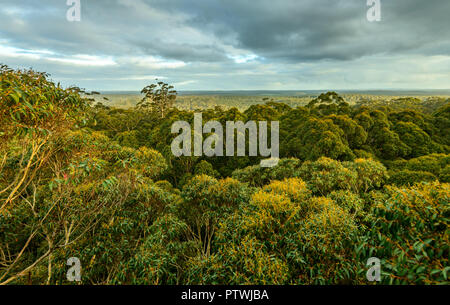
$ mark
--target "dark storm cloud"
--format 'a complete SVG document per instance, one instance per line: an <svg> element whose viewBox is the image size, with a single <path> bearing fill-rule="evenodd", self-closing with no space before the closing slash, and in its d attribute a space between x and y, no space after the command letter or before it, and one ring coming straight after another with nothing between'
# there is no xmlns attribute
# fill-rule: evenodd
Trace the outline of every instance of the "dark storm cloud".
<svg viewBox="0 0 450 305"><path fill-rule="evenodd" d="M71 23L66 20L67 0L2 0L0 7L0 61L15 66L32 66L52 73L55 77L96 87L114 86L114 80L125 84L124 80L146 82L154 76L166 77L190 88L231 88L237 85L252 88L282 87L303 86L331 86L342 86L342 79L348 80L349 86L363 79L366 87L389 78L380 74L379 67L390 67L392 73L409 73L402 86L425 84L424 80L433 80L438 87L449 76L450 32L450 0L382 0L382 22L369 23L366 18L367 6L365 0L178 0L82 0L82 21ZM392 76L391 83L401 82L402 76ZM410 58L412 69L403 59Z"/></svg>
<svg viewBox="0 0 450 305"><path fill-rule="evenodd" d="M367 8L365 0L303 0L275 1L269 0L247 1L238 0L224 1L187 1L161 0L152 2L154 6L169 12L176 12L176 8L181 8L190 15L187 24L212 32L217 36L235 37L234 45L274 59L310 60L325 59L347 59L380 53L391 53L395 54L415 52L419 53L448 54L450 50L447 45L450 38L450 19L447 14L450 10L450 1L442 0L421 1L415 0L382 1L382 23L367 23L365 12ZM430 47L439 46L445 40L447 44L431 51Z"/></svg>

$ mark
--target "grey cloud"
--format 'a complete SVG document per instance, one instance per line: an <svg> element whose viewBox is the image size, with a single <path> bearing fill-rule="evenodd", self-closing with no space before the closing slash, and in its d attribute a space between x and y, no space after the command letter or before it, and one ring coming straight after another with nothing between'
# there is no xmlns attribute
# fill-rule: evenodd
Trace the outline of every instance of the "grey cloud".
<svg viewBox="0 0 450 305"><path fill-rule="evenodd" d="M188 86L204 86L222 89L241 86L266 88L275 83L274 78L285 87L319 84L341 84L339 73L345 74L349 84L353 84L352 71L357 79L366 79L367 86L378 81L380 72L373 72L371 79L363 68L366 64L371 65L374 58L378 58L382 67L401 67L405 72L406 66L402 62L401 57L413 58L422 62L416 62L418 71L409 71L412 76L416 72L428 73L437 68L433 56L448 56L450 52L450 0L382 0L382 22L370 23L366 20L366 0L253 0L82 0L82 22L69 23L65 19L67 7L64 0L2 0L0 8L0 43L7 47L28 50L47 50L54 53L39 60L21 56L0 56L0 60L14 66L31 66L67 80L80 81L87 86L107 87L118 85L110 80L113 74L121 81L129 77L131 81L151 75L160 75L182 84L197 76ZM96 66L75 65L79 54L111 59L116 65ZM139 65L139 58L146 57L171 63L181 62L185 65ZM410 78L411 84L421 85L421 77ZM448 76L450 67L443 67L442 77ZM259 58L234 62L248 56ZM97 77L100 81L91 81Z"/></svg>
<svg viewBox="0 0 450 305"><path fill-rule="evenodd" d="M123 52L142 52L178 60L199 61L222 61L226 58L224 49L203 37L194 36L190 42L188 36L195 30L215 38L236 48L243 49L274 60L290 60L294 61L328 59L348 60L366 55L382 53L418 52L425 53L439 41L450 39L450 18L446 17L450 9L450 2L441 0L422 1L418 0L382 1L382 13L383 21L377 24L367 22L365 15L367 8L364 0L288 0L275 2L266 0L252 1L233 0L223 1L209 1L161 0L155 1L133 0L101 1L82 1L83 21L78 24L65 22L66 1L49 0L45 1L12 1L6 0L2 7L10 6L24 9L24 24L15 24L13 17L2 13L0 33L20 45L29 47L54 48L62 52L91 52L107 54L119 54ZM445 47L433 49L433 53L448 54L449 48Z"/></svg>

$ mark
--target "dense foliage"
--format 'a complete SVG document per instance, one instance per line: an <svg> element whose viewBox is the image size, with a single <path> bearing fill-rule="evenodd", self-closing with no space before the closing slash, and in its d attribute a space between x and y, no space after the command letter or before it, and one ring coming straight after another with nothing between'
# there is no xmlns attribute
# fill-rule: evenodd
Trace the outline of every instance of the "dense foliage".
<svg viewBox="0 0 450 305"><path fill-rule="evenodd" d="M448 100L429 107L416 99L350 105L338 94L330 92L311 100L307 105L293 108L286 104L270 101L250 106L246 110L214 108L202 110L203 121L280 121L281 160L275 168L260 168L258 157L174 157L170 151L172 123L179 120L193 122L193 112L170 108L177 94L165 83L147 87L146 98L138 108L120 109L92 103L90 95L78 88L63 88L51 82L46 74L32 71L13 70L1 65L0 89L0 284L66 284L66 262L69 257L79 257L82 263L82 284L366 284L367 259L371 257L380 257L383 284L448 284L450 175L450 104Z"/></svg>

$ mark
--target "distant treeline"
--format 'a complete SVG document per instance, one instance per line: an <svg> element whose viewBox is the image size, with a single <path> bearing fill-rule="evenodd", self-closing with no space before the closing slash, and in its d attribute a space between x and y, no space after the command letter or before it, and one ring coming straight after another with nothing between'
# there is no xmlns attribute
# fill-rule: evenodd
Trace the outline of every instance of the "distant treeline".
<svg viewBox="0 0 450 305"><path fill-rule="evenodd" d="M394 101L384 101L361 102L351 107L341 96L332 91L312 100L307 105L293 108L285 104L266 99L265 103L253 105L242 112L235 108L224 110L220 107L210 108L202 111L204 121L215 120L224 124L227 121L280 121L280 147L281 157L287 158L292 157L301 160L315 160L323 156L342 161L350 161L360 157L378 160L393 170L400 170L399 165L411 159L429 155L448 154L450 150L449 115L449 100L441 98L430 99L425 101L415 98L400 98ZM98 104L93 109L92 121L88 125L92 130L100 131L123 146L138 148L142 146L150 147L162 152L172 165L175 175L166 178L177 186L180 179L185 180L180 172L188 176L194 174L189 168L183 168L184 159L174 158L171 154L170 145L175 135L171 134L170 127L174 121L184 120L193 123L193 112L172 108L162 120L155 112L138 109L117 109ZM230 176L235 169L256 164L260 161L250 157L219 157L215 158L193 158L193 164L205 159L223 177ZM415 170L428 173L436 178L442 174L423 167ZM410 172L410 168L400 168Z"/></svg>

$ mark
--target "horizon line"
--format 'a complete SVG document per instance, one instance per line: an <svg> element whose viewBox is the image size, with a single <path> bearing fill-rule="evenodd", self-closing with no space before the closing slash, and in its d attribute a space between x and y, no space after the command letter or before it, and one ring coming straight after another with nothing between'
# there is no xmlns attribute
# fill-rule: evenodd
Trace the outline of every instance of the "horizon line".
<svg viewBox="0 0 450 305"><path fill-rule="evenodd" d="M422 92L443 91L447 91L450 95L450 88L423 89L422 88L416 89L327 89L322 89L229 89L197 89L179 90L175 90L179 93L200 92L328 92L332 91L343 92L382 92ZM90 91L99 92L100 94L109 93L120 93L127 92L140 93L142 90L108 90L96 89L94 90L87 90Z"/></svg>

